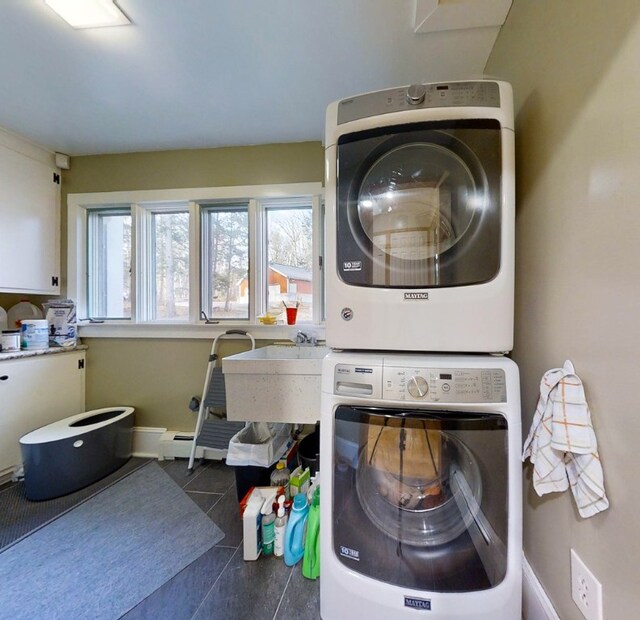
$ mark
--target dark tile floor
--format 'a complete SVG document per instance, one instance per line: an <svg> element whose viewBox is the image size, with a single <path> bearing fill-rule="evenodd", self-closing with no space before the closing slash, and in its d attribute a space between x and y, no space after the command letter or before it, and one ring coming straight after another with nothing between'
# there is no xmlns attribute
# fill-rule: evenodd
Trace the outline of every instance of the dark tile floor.
<svg viewBox="0 0 640 620"><path fill-rule="evenodd" d="M281 558L261 557L255 562L244 562L242 546L242 524L239 516L233 469L219 462L208 462L198 467L188 476L186 458L174 461L159 461L160 465L183 489L187 494L225 533L226 537L122 617L126 620L236 620L315 620L319 619L319 582L303 579L300 565L290 568L286 566Z"/></svg>

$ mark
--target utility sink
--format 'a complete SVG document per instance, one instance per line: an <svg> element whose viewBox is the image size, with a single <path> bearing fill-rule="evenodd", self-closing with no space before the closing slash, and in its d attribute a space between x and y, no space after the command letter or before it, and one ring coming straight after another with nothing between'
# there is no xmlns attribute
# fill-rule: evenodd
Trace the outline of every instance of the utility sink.
<svg viewBox="0 0 640 620"><path fill-rule="evenodd" d="M329 348L322 346L299 346L271 345L223 358L222 365L226 388L227 416L228 420L282 422L307 424L317 422L320 417L320 403L322 360L329 352Z"/></svg>

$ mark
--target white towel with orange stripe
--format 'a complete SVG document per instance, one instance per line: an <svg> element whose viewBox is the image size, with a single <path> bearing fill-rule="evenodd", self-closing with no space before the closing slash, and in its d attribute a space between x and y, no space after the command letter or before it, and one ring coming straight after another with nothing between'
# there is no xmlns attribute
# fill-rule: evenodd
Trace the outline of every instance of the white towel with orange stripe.
<svg viewBox="0 0 640 620"><path fill-rule="evenodd" d="M550 369L543 377L540 386L540 396L530 431L524 445L522 461L528 457L534 466L533 475L534 487L539 496L552 492L563 492L570 486L580 514L584 519L608 508L609 503L605 494L603 472L597 448L597 442L583 386L570 361L566 361L563 368Z"/></svg>

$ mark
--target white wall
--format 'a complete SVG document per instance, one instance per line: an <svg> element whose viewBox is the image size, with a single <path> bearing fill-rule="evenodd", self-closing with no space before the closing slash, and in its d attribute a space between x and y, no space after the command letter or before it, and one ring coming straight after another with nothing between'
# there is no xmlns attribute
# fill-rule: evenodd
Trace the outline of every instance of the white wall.
<svg viewBox="0 0 640 620"><path fill-rule="evenodd" d="M604 618L618 620L638 617L640 604L638 581L640 558L638 471L638 443L640 416L636 387L640 382L640 182L640 3L636 0L604 2L597 0L515 0L487 66L487 73L512 81L516 98L517 192L516 342L514 357L522 371L524 431L528 431L537 399L540 376L570 358L584 382L599 443L611 508L588 521L579 517L569 493L539 499L532 490L530 465L525 468L524 551L563 620L577 620L582 618L570 595L570 548L574 548L604 586Z"/></svg>

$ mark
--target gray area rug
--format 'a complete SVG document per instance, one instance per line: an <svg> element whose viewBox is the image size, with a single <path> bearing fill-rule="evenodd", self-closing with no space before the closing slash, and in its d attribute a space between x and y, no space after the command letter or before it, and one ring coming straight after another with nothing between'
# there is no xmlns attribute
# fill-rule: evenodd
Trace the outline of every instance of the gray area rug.
<svg viewBox="0 0 640 620"><path fill-rule="evenodd" d="M223 538L223 533L158 465L150 463L7 549L0 553L0 618L9 620L28 619L117 619L145 598Z"/></svg>
<svg viewBox="0 0 640 620"><path fill-rule="evenodd" d="M151 461L149 458L132 457L129 461L117 470L97 482L77 491L61 497L49 500L34 502L27 499L24 488L24 483L10 484L0 490L0 550L11 545L75 507Z"/></svg>

